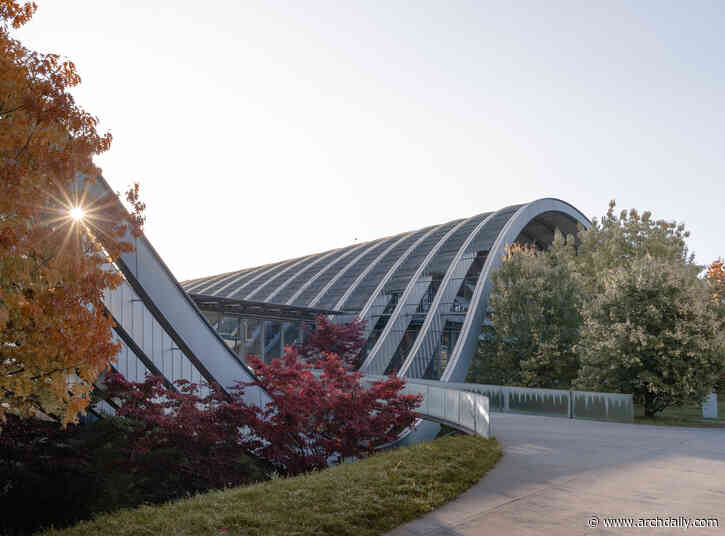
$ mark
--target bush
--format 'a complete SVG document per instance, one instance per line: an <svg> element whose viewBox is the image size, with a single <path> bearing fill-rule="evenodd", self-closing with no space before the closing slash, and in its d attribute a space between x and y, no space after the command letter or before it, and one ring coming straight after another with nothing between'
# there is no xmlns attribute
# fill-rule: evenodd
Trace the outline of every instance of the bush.
<svg viewBox="0 0 725 536"><path fill-rule="evenodd" d="M272 399L265 409L247 405L243 399L245 384L239 384L230 396L210 385L208 395L201 397L196 385L180 379L172 389L162 378L150 376L142 382L130 383L119 374L110 374L105 380L107 400L116 406L116 415L87 425L70 425L65 429L53 422L9 416L0 434L0 500L4 511L0 519L0 535L26 534L47 526L63 527L99 513L146 504L156 504L210 490L238 486L265 479L271 472L294 474L325 466L332 457L360 457L373 451L378 445L394 440L402 429L413 424L420 397L400 394L405 381L393 377L362 388L359 373L351 373L350 367L334 354L323 354L316 361L322 369L319 377L313 374L313 365L298 359L297 350L287 347L284 356L268 365L250 355L259 379L257 384L266 389ZM37 514L28 516L29 504L37 504Z"/></svg>
<svg viewBox="0 0 725 536"><path fill-rule="evenodd" d="M244 384L239 385L236 395L236 403L247 410L247 424L262 442L253 452L290 475L326 466L331 457L349 458L362 456L373 452L378 446L395 440L403 429L413 425L417 417L413 410L423 401L421 395L402 395L405 380L392 376L363 388L360 382L362 374L351 371L351 367L335 354L322 354L314 366L319 367L319 376L313 372L313 365L299 359L297 349L287 347L282 358L266 364L253 355L247 357L258 378L256 383L268 393L271 399L265 408L246 407L242 399Z"/></svg>
<svg viewBox="0 0 725 536"><path fill-rule="evenodd" d="M23 420L9 414L0 436L0 502L3 514L0 518L0 534L6 535L27 534L47 525L65 526L90 517L97 499L101 492L101 486L94 470L92 461L87 450L77 443L78 426L70 426L64 431L57 424L35 419Z"/></svg>
<svg viewBox="0 0 725 536"><path fill-rule="evenodd" d="M357 319L350 322L337 324L328 319L327 315L317 315L314 329L307 329L304 333L304 342L296 348L302 358L311 363L315 364L327 354L334 354L338 356L346 363L356 368L361 364L360 360L362 356L361 351L366 339L364 335L365 322Z"/></svg>
<svg viewBox="0 0 725 536"><path fill-rule="evenodd" d="M239 470L247 464L246 454L258 447L258 441L241 434L239 430L251 420L251 410L245 405L236 403L213 385L207 395L201 398L197 385L184 380L175 381L176 390L168 387L160 377L150 376L143 382L136 383L128 382L119 374L113 374L106 381L109 398L118 405L117 416L124 418L131 424L117 445L121 451L120 464L125 466L127 472L135 475L134 488L149 480L149 489L145 496L159 495L160 500L208 489L216 489L243 484L250 480L249 475ZM154 485L158 477L167 489L159 489Z"/></svg>
<svg viewBox="0 0 725 536"><path fill-rule="evenodd" d="M150 377L138 384L130 384L119 375L111 375L107 381L109 392L119 404L118 414L87 425L70 425L64 429L57 423L34 419L25 420L10 415L0 434L0 502L3 506L3 514L0 518L0 535L28 534L46 526L63 527L91 517L95 514L143 504L157 504L203 491L241 485L265 479L272 467L250 456L248 452L256 443L245 443L230 419L224 413L237 410L231 403L211 404L208 399L220 397L214 392L203 400L191 392L196 387L179 381L180 391L168 389L160 378ZM28 515L30 505L37 505L32 515Z"/></svg>

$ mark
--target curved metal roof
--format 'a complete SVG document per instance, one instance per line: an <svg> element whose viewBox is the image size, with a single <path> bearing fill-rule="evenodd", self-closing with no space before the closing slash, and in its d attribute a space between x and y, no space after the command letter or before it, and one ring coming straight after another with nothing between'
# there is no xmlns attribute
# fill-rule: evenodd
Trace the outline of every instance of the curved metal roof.
<svg viewBox="0 0 725 536"><path fill-rule="evenodd" d="M357 317L366 321L367 344L363 370L374 375L394 371L413 377L430 376L432 355L440 353L442 334L449 322L455 322L460 332L454 347L447 350L445 368L435 373L450 381L461 380L467 370L487 307L490 273L498 265L505 246L516 241L546 245L550 243L557 228L566 233L574 233L578 224L588 226L589 220L571 205L556 199L541 199L530 203L517 205L393 236L277 263L184 282L181 287L194 294L305 308L315 308L346 311L345 319Z"/></svg>

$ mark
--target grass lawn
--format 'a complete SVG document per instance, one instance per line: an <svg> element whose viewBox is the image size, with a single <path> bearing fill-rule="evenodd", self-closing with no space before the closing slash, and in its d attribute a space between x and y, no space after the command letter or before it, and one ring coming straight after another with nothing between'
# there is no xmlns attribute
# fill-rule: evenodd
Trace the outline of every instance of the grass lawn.
<svg viewBox="0 0 725 536"><path fill-rule="evenodd" d="M653 419L644 417L644 411L642 406L635 406L635 414L634 423L641 424L672 426L706 427L725 428L725 394L718 394L718 420L703 419L701 406L687 406L676 408L667 408Z"/></svg>
<svg viewBox="0 0 725 536"><path fill-rule="evenodd" d="M212 492L158 506L148 506L106 514L63 530L48 530L45 535L82 536L103 534L116 536L167 535L181 536L214 535L345 536L369 536L382 534L403 523L418 517L449 501L478 481L501 457L501 449L495 439L488 440L475 436L458 435L389 451L352 463L347 463L325 470L290 478L282 478L244 487Z"/></svg>

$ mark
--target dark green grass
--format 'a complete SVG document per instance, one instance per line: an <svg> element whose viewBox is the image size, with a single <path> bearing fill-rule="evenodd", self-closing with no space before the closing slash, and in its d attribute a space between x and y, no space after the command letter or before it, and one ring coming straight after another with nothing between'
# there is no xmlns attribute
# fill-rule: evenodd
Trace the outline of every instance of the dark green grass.
<svg viewBox="0 0 725 536"><path fill-rule="evenodd" d="M440 429L435 439L440 439L446 437L454 436L459 435L464 435L464 433L457 429L448 426L444 424L440 424Z"/></svg>
<svg viewBox="0 0 725 536"><path fill-rule="evenodd" d="M45 535L84 536L97 535L142 536L272 535L287 536L370 536L382 534L403 523L418 517L449 501L474 484L494 465L501 455L501 449L495 439L486 440L476 436L452 436L378 454L367 459L296 477L273 480L249 486L207 493L159 506L147 506L103 515L64 530L49 530Z"/></svg>
<svg viewBox="0 0 725 536"><path fill-rule="evenodd" d="M644 411L642 406L635 406L635 415L634 422L638 424L669 426L701 427L720 428L725 428L725 394L718 394L718 420L703 419L701 406L687 406L671 408L666 409L654 418L650 418L644 417Z"/></svg>

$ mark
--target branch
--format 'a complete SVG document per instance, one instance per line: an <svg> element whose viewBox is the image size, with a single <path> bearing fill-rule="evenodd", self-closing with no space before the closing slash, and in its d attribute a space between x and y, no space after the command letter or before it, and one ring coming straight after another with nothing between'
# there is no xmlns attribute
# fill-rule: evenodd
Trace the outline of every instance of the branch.
<svg viewBox="0 0 725 536"><path fill-rule="evenodd" d="M19 158L22 153L26 150L33 136L37 130L39 123L35 123L23 147L20 148L16 154L15 159Z"/></svg>
<svg viewBox="0 0 725 536"><path fill-rule="evenodd" d="M7 118L10 114L21 110L25 108L25 105L21 105L13 109L6 110L2 110L1 106L0 108L0 115L4 116L4 118Z"/></svg>

